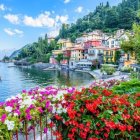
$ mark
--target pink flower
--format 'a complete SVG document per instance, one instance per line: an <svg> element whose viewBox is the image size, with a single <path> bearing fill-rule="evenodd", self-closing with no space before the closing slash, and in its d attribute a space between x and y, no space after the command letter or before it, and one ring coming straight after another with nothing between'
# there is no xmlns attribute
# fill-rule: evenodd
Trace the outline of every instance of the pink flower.
<svg viewBox="0 0 140 140"><path fill-rule="evenodd" d="M4 123L7 117L6 113L5 115L4 113L1 117L1 122Z"/></svg>
<svg viewBox="0 0 140 140"><path fill-rule="evenodd" d="M27 114L26 117L27 120L31 120L32 118L30 114Z"/></svg>
<svg viewBox="0 0 140 140"><path fill-rule="evenodd" d="M47 133L48 129L46 128L44 128L44 133Z"/></svg>
<svg viewBox="0 0 140 140"><path fill-rule="evenodd" d="M38 107L37 110L41 113L43 113L43 109L40 107Z"/></svg>
<svg viewBox="0 0 140 140"><path fill-rule="evenodd" d="M46 103L46 107L47 109L50 105L50 101L47 101Z"/></svg>

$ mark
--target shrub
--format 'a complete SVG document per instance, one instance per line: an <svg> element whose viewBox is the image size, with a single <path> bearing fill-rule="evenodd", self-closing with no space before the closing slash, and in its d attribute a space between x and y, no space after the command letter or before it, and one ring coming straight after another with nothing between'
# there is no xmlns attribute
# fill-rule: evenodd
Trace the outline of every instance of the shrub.
<svg viewBox="0 0 140 140"><path fill-rule="evenodd" d="M126 72L130 73L133 69L130 67L123 67L122 69L121 67L121 72Z"/></svg>
<svg viewBox="0 0 140 140"><path fill-rule="evenodd" d="M68 140L101 140L128 139L132 140L137 139L140 137L140 111L139 113L140 105L140 94L135 94L127 95L129 94L118 95L113 93L112 91L95 87L97 88L83 88L82 91L76 91L72 94L65 94L65 98L63 102L62 101L62 106L66 109L66 113L56 114L54 117L54 122L58 129L54 132L57 136L58 140L63 140L61 139Z"/></svg>
<svg viewBox="0 0 140 140"><path fill-rule="evenodd" d="M111 75L115 72L115 68L109 65L106 64L102 66L101 71L102 72L104 72L108 74L106 75Z"/></svg>
<svg viewBox="0 0 140 140"><path fill-rule="evenodd" d="M119 94L130 93L128 94L133 93L140 92L140 81L136 79L132 79L132 80L125 82L121 82L120 85L117 85L112 88L112 89L114 92L115 93Z"/></svg>

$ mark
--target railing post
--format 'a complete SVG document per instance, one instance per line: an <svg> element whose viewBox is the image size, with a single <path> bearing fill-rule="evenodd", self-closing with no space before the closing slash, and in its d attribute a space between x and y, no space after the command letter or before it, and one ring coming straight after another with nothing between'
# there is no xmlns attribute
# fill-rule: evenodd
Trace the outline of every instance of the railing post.
<svg viewBox="0 0 140 140"><path fill-rule="evenodd" d="M35 128L36 130L35 125L35 120L33 124L34 129L33 130L34 136L34 140L36 140L36 132Z"/></svg>
<svg viewBox="0 0 140 140"><path fill-rule="evenodd" d="M52 126L51 129L51 140L53 140L52 131ZM51 122L52 124L52 119Z"/></svg>
<svg viewBox="0 0 140 140"><path fill-rule="evenodd" d="M40 136L41 140L42 140L42 117L40 115Z"/></svg>
<svg viewBox="0 0 140 140"><path fill-rule="evenodd" d="M28 135L27 128L27 126L28 128L27 123L25 119L25 134L26 140L28 140Z"/></svg>
<svg viewBox="0 0 140 140"><path fill-rule="evenodd" d="M48 133L46 131L46 140L48 140ZM46 117L46 127L47 129L47 124L48 120L47 119L47 114Z"/></svg>
<svg viewBox="0 0 140 140"><path fill-rule="evenodd" d="M18 140L18 130L16 130L16 140Z"/></svg>

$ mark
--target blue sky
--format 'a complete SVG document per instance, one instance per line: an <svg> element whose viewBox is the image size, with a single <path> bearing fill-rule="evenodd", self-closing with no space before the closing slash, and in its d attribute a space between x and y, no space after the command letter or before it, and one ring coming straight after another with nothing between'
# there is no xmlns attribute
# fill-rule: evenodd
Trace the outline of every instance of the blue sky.
<svg viewBox="0 0 140 140"><path fill-rule="evenodd" d="M5 51L10 50L18 49L27 44L32 42L37 41L38 37L43 36L46 32L50 36L56 36L60 27L62 23L69 23L74 22L80 17L82 17L92 11L94 11L95 7L101 2L107 3L106 2L107 0L0 0L0 51L5 50ZM108 0L109 1L111 5L117 5L122 0Z"/></svg>

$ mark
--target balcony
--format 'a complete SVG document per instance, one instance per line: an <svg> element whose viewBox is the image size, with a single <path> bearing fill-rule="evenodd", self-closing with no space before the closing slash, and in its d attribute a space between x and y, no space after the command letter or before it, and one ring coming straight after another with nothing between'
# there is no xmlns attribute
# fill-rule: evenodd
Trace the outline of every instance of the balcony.
<svg viewBox="0 0 140 140"><path fill-rule="evenodd" d="M109 58L113 58L113 55L103 55L104 57Z"/></svg>

